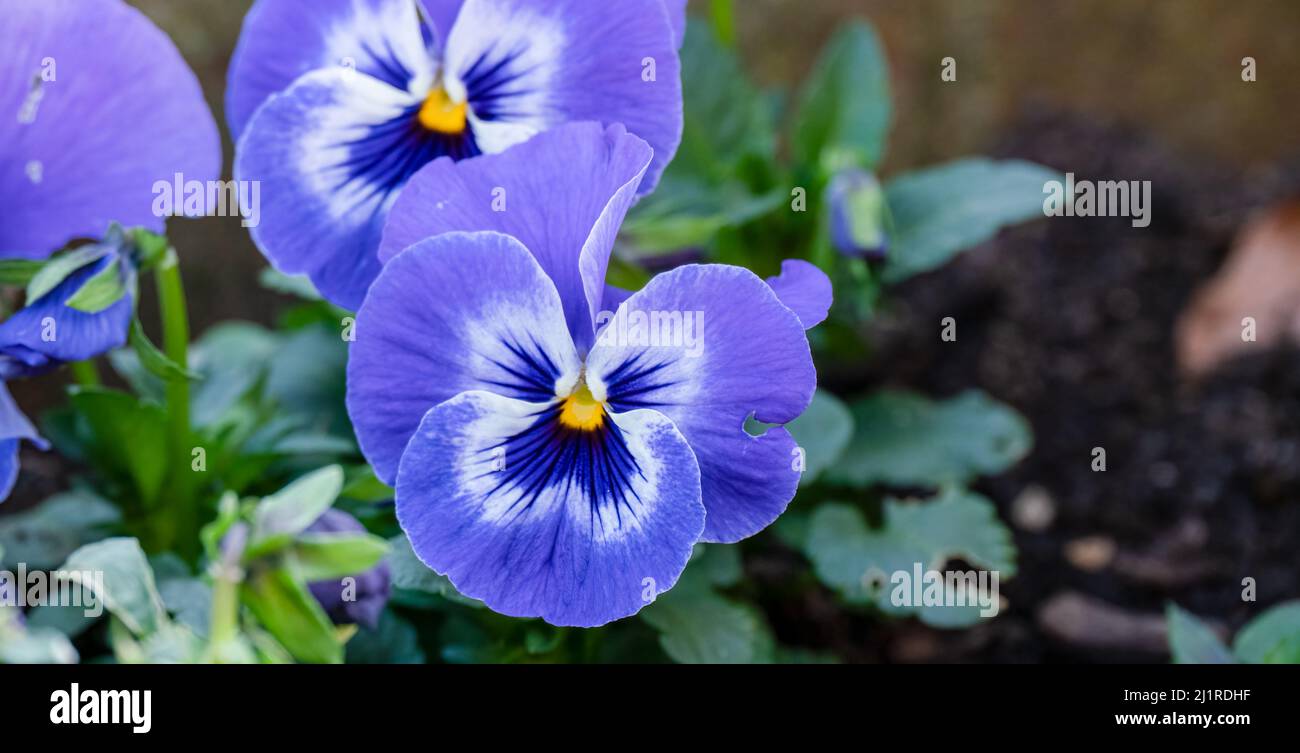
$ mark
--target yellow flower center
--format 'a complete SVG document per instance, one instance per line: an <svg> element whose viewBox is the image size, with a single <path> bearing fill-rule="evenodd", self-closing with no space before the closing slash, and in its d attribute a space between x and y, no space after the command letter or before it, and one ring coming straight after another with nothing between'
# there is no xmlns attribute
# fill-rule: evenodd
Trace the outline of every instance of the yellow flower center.
<svg viewBox="0 0 1300 753"><path fill-rule="evenodd" d="M570 396L566 398L561 409L559 420L564 425L571 428L587 431L598 429L603 425L605 412L603 403L595 399L585 382L580 380L577 388Z"/></svg>
<svg viewBox="0 0 1300 753"><path fill-rule="evenodd" d="M466 102L454 103L443 87L438 86L430 91L418 114L419 121L426 129L444 134L459 135L466 131L468 107Z"/></svg>

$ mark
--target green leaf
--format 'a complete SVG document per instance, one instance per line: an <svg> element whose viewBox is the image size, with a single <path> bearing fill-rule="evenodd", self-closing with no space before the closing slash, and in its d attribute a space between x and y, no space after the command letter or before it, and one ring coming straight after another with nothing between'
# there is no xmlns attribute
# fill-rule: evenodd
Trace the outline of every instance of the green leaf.
<svg viewBox="0 0 1300 753"><path fill-rule="evenodd" d="M846 504L828 503L818 508L811 519L804 549L821 581L840 592L849 602L872 603L889 614L916 614L926 623L938 627L954 627L972 624L980 619L978 599L968 598L965 605L923 605L909 599L899 604L893 603L894 577L904 574L909 583L915 580L915 569L939 571L951 560L957 559L998 574L999 580L1014 576L1016 552L1009 531L1002 525L991 502L974 492L951 488L927 502L885 500L881 528L870 528L859 510Z"/></svg>
<svg viewBox="0 0 1300 753"><path fill-rule="evenodd" d="M303 577L309 582L340 578L365 572L380 562L388 552L388 543L384 539L368 534L306 533L297 537L294 543L293 551Z"/></svg>
<svg viewBox="0 0 1300 753"><path fill-rule="evenodd" d="M264 379L270 361L281 346L281 338L261 326L247 322L225 322L209 329L191 350L190 367L202 375L202 380L192 388L192 419L195 426L206 427L216 423Z"/></svg>
<svg viewBox="0 0 1300 753"><path fill-rule="evenodd" d="M44 267L45 262L41 261L17 259L0 260L0 285L6 285L27 286L34 277Z"/></svg>
<svg viewBox="0 0 1300 753"><path fill-rule="evenodd" d="M259 273L259 282L263 288L275 292L293 296L309 301L319 301L323 299L308 277L304 275L287 275L271 267L266 267Z"/></svg>
<svg viewBox="0 0 1300 753"><path fill-rule="evenodd" d="M887 283L895 283L943 265L958 253L993 238L1001 228L1043 216L1044 183L1063 178L1058 173L1036 164L1019 160L996 161L985 158L970 158L902 175L886 184L886 195L894 227L889 258L882 275Z"/></svg>
<svg viewBox="0 0 1300 753"><path fill-rule="evenodd" d="M838 464L827 473L832 481L858 485L882 483L900 486L935 486L966 482L978 476L1001 473L1029 453L1033 439L1028 423L1013 410L974 390L940 403L913 393L885 390L852 405L855 435Z"/></svg>
<svg viewBox="0 0 1300 753"><path fill-rule="evenodd" d="M706 245L724 228L743 224L769 213L789 199L784 189L754 196L745 186L735 182L714 184L691 178L678 178L666 175L658 190L637 205L620 231L631 247L626 251L632 259L642 259L678 250Z"/></svg>
<svg viewBox="0 0 1300 753"><path fill-rule="evenodd" d="M1166 608L1169 642L1174 663L1183 664L1235 664L1236 660L1227 648L1207 625L1196 617L1170 602Z"/></svg>
<svg viewBox="0 0 1300 753"><path fill-rule="evenodd" d="M681 174L710 174L747 156L756 156L770 161L775 150L775 127L771 108L761 91L752 83L740 61L731 50L723 46L704 24L690 22L680 52L683 84L683 132L682 143L669 170Z"/></svg>
<svg viewBox="0 0 1300 753"><path fill-rule="evenodd" d="M390 609L386 609L380 614L376 629L361 628L346 645L346 662L350 664L423 664L427 658L419 643L419 634L413 625Z"/></svg>
<svg viewBox="0 0 1300 753"><path fill-rule="evenodd" d="M750 606L717 594L713 588L728 586L740 581L741 571L737 546L696 545L686 569L673 589L661 594L640 612L641 618L660 633L660 644L669 657L678 663L731 664L772 663L777 645L761 612Z"/></svg>
<svg viewBox="0 0 1300 753"><path fill-rule="evenodd" d="M67 636L55 629L48 627L22 626L15 621L20 612L17 608L0 606L0 664L76 664L79 656Z"/></svg>
<svg viewBox="0 0 1300 753"><path fill-rule="evenodd" d="M213 588L206 582L196 577L160 579L158 583L158 590L166 609L180 623L186 626L198 636L206 637L211 624L211 612Z"/></svg>
<svg viewBox="0 0 1300 753"><path fill-rule="evenodd" d="M679 586L661 595L640 613L642 618L659 632L661 645L670 658L679 663L692 664L740 664L769 663L774 659L775 642L761 614L751 606L737 603L720 596L707 587Z"/></svg>
<svg viewBox="0 0 1300 753"><path fill-rule="evenodd" d="M284 567L259 571L241 586L241 598L262 625L299 661L311 663L341 663L343 656L343 647L329 618L311 595L303 581L292 574Z"/></svg>
<svg viewBox="0 0 1300 753"><path fill-rule="evenodd" d="M204 644L187 626L173 623L165 624L157 631L137 641L122 629L120 621L112 620L109 633L115 660L120 664L182 664L195 663L200 659Z"/></svg>
<svg viewBox="0 0 1300 753"><path fill-rule="evenodd" d="M134 246L137 264L141 271L150 269L162 259L170 248L170 243L166 237L143 228L138 227L130 229L127 234Z"/></svg>
<svg viewBox="0 0 1300 753"><path fill-rule="evenodd" d="M312 325L284 336L269 364L265 389L266 396L273 401L282 415L292 415L316 433L347 438L348 448L339 450L343 454L355 455L357 451L351 440L353 433L346 409L346 384L347 344L336 321L334 326Z"/></svg>
<svg viewBox="0 0 1300 753"><path fill-rule="evenodd" d="M149 561L154 574L158 590L167 611L180 623L186 626L198 636L206 637L211 623L211 612L213 589L208 581L192 576L188 565L176 555L169 552L149 557Z"/></svg>
<svg viewBox="0 0 1300 753"><path fill-rule="evenodd" d="M341 497L367 503L373 503L393 500L395 496L395 490L378 479L369 465L365 465L353 473L341 493Z"/></svg>
<svg viewBox="0 0 1300 753"><path fill-rule="evenodd" d="M200 378L199 374L185 369L166 356L149 338L138 317L133 317L127 342L135 351L141 365L153 375L165 380L196 380Z"/></svg>
<svg viewBox="0 0 1300 753"><path fill-rule="evenodd" d="M786 427L804 453L805 467L800 483L810 483L839 460L852 437L854 426L853 416L847 407L831 393L818 389L808 409Z"/></svg>
<svg viewBox="0 0 1300 753"><path fill-rule="evenodd" d="M1295 664L1300 663L1300 601L1289 601L1274 606L1252 621L1239 631L1234 642L1234 652L1244 663L1282 663Z"/></svg>
<svg viewBox="0 0 1300 753"><path fill-rule="evenodd" d="M453 602L479 608L484 606L482 602L462 595L457 591L448 578L428 568L415 554L406 536L399 535L389 540L389 552L387 560L389 564L391 583L396 601L403 601L402 592L431 595Z"/></svg>
<svg viewBox="0 0 1300 753"><path fill-rule="evenodd" d="M73 407L88 428L89 457L95 459L96 464L130 481L143 506L150 507L156 500L167 473L167 457L166 415L160 406L141 401L126 393L95 387L73 388L70 398Z"/></svg>
<svg viewBox="0 0 1300 753"><path fill-rule="evenodd" d="M544 626L530 626L525 633L525 649L528 654L535 656L545 655L554 651L563 644L563 640L567 633L565 628L556 628L548 625Z"/></svg>
<svg viewBox="0 0 1300 753"><path fill-rule="evenodd" d="M453 664L477 664L506 663L515 649L489 634L478 622L454 614L449 616L439 632L440 655L445 662Z"/></svg>
<svg viewBox="0 0 1300 753"><path fill-rule="evenodd" d="M279 438L271 445L271 452L277 455L290 456L340 456L353 455L357 449L354 441L350 438L310 432L292 433Z"/></svg>
<svg viewBox="0 0 1300 753"><path fill-rule="evenodd" d="M78 311L92 314L105 310L126 296L128 291L123 279L120 259L115 259L91 277L66 301L65 305Z"/></svg>
<svg viewBox="0 0 1300 753"><path fill-rule="evenodd" d="M121 524L121 514L113 504L89 491L77 490L54 495L32 509L0 517L0 548L4 553L0 558L0 569L14 571L19 563L25 563L29 570L53 570L63 563L72 552L84 545L105 537Z"/></svg>
<svg viewBox="0 0 1300 753"><path fill-rule="evenodd" d="M792 144L795 158L799 163L830 174L851 164L870 168L880 163L890 123L891 111L888 68L882 47L874 30L865 22L856 19L840 29L827 45L803 89L795 117Z"/></svg>
<svg viewBox="0 0 1300 753"><path fill-rule="evenodd" d="M693 578L701 578L711 585L722 588L732 586L739 582L743 576L742 565L738 547L733 545L713 544L696 544L688 565Z"/></svg>
<svg viewBox="0 0 1300 753"><path fill-rule="evenodd" d="M660 189L634 206L620 232L630 248L623 250L639 258L708 244L720 230L764 216L789 200L789 188L755 192L739 174L741 164L750 159L771 164L775 158L775 127L769 102L750 81L738 59L715 38L706 24L689 23L681 51L684 113L682 142L661 180Z"/></svg>
<svg viewBox="0 0 1300 753"><path fill-rule="evenodd" d="M88 615L84 607L73 605L57 605L47 604L29 608L25 620L29 629L44 628L54 629L71 639L75 639L98 621L98 616Z"/></svg>
<svg viewBox="0 0 1300 753"><path fill-rule="evenodd" d="M301 477L274 494L264 498L254 511L254 526L247 557L253 558L267 554L289 544L295 536L315 522L333 503L342 489L344 476L342 469L336 465L331 465Z"/></svg>
<svg viewBox="0 0 1300 753"><path fill-rule="evenodd" d="M72 553L60 569L60 576L92 590L102 602L105 608L137 637L145 637L155 632L168 623L165 607L156 586L152 570L138 541L134 538L118 537L87 545Z"/></svg>

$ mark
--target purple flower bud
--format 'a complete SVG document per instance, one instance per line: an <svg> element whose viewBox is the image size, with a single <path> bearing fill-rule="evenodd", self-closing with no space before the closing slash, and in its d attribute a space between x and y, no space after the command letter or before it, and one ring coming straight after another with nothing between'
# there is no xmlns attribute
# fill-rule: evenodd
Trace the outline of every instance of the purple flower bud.
<svg viewBox="0 0 1300 753"><path fill-rule="evenodd" d="M390 571L387 562L382 562L370 570L347 578L313 582L308 585L312 594L335 624L360 624L372 629L376 627L380 614L388 601L390 586ZM364 526L352 516L340 510L329 509L304 531L311 533L366 533Z"/></svg>
<svg viewBox="0 0 1300 753"><path fill-rule="evenodd" d="M838 252L846 256L878 261L887 258L889 244L886 232L888 210L884 192L873 173L852 167L837 173L827 189L827 197L830 207L830 221L831 241Z"/></svg>

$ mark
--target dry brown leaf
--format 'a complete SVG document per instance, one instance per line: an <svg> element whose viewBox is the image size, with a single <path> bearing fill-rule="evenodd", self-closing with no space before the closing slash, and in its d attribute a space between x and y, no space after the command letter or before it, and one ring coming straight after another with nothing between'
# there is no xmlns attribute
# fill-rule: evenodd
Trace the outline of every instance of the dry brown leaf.
<svg viewBox="0 0 1300 753"><path fill-rule="evenodd" d="M1207 372L1233 356L1300 337L1300 201L1290 201L1270 208L1254 218L1241 230L1221 270L1198 291L1178 322L1176 335L1179 364L1184 373L1194 376ZM1255 321L1255 341L1247 340L1245 333L1247 317Z"/></svg>

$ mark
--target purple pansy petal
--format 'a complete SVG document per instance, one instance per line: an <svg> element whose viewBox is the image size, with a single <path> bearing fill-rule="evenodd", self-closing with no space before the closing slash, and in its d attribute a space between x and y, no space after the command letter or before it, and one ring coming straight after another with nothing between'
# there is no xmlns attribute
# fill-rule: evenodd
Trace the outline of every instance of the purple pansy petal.
<svg viewBox="0 0 1300 753"><path fill-rule="evenodd" d="M320 69L346 66L404 91L417 81L421 100L432 82L433 58L430 52L434 33L424 34L418 7L413 0L258 0L247 14L229 70L226 106L227 120L234 138L238 140L256 109L273 95L286 90L299 76ZM424 0L430 20L445 24L446 31L459 8L460 0Z"/></svg>
<svg viewBox="0 0 1300 753"><path fill-rule="evenodd" d="M0 502L4 501L10 493L16 480L19 468L19 459L18 455L20 440L25 439L43 449L48 449L48 444L37 432L29 420L18 407L9 392L7 386L0 382Z"/></svg>
<svg viewBox="0 0 1300 753"><path fill-rule="evenodd" d="M42 375L59 366L63 363L44 354L21 345L11 345L0 350L0 379L5 381Z"/></svg>
<svg viewBox="0 0 1300 753"><path fill-rule="evenodd" d="M49 446L47 442L42 439L30 421L17 405L5 384L0 381L0 439L25 439L32 442L43 449Z"/></svg>
<svg viewBox="0 0 1300 753"><path fill-rule="evenodd" d="M116 251L110 251L72 273L50 291L13 314L0 325L0 370L6 378L23 375L32 375L69 361L84 360L125 345L134 308L134 304L129 293L103 310L93 313L81 311L65 305L87 281L116 261L123 263Z"/></svg>
<svg viewBox="0 0 1300 753"><path fill-rule="evenodd" d="M794 259L782 261L781 273L777 276L768 278L767 282L784 305L791 309L800 319L806 329L811 329L825 320L832 302L832 286L828 277L816 266L806 261Z"/></svg>
<svg viewBox="0 0 1300 753"><path fill-rule="evenodd" d="M465 0L421 0L427 22L431 25L436 47L440 49L444 46L445 41L454 25Z"/></svg>
<svg viewBox="0 0 1300 753"><path fill-rule="evenodd" d="M677 149L682 132L682 102L679 59L669 15L660 0L620 0L614 4L584 0L466 0L446 44L445 59L448 90L467 99L475 138L485 152L498 152L541 131L575 120L623 124L628 131L647 141L654 150L653 160L638 191L643 195L652 191Z"/></svg>
<svg viewBox="0 0 1300 753"><path fill-rule="evenodd" d="M675 40L678 46L680 47L685 35L687 20L687 15L686 11L688 0L662 0L668 14L673 30Z"/></svg>
<svg viewBox="0 0 1300 753"><path fill-rule="evenodd" d="M576 384L581 365L565 324L559 293L528 250L515 238L497 233L448 233L421 242L386 264L357 315L356 340L351 346L347 378L347 406L362 450L381 479L393 483L403 451L428 409L466 390L487 390L536 403L554 399L558 383Z"/></svg>
<svg viewBox="0 0 1300 753"><path fill-rule="evenodd" d="M351 576L352 583L346 583L341 579L311 582L309 587L312 594L335 624L359 624L374 629L377 625L379 617L389 598L391 574L389 566L385 561L368 570ZM366 532L365 527L351 515L341 510L331 508L327 510L304 531L308 533L326 533L357 534Z"/></svg>
<svg viewBox="0 0 1300 753"><path fill-rule="evenodd" d="M597 626L635 613L678 580L705 521L693 451L670 421L656 411L640 410L612 416L605 432L546 433L548 408L483 392L463 393L429 411L402 458L397 484L397 515L417 555L431 568L449 577L459 591L506 615L542 618L555 625Z"/></svg>
<svg viewBox="0 0 1300 753"><path fill-rule="evenodd" d="M254 241L276 268L287 274L307 274L324 297L350 310L358 307L380 266L376 253L385 216L405 181L424 161L410 163L405 149L414 120L408 111L419 106L419 99L367 75L335 68L308 74L258 109L240 141L234 173L239 180L261 181L263 206L260 224L250 229Z"/></svg>
<svg viewBox="0 0 1300 753"><path fill-rule="evenodd" d="M614 239L652 157L651 147L618 124L605 128L593 122L564 125L501 153L459 162L443 159L427 165L411 179L390 213L379 255L385 262L416 241L450 231L493 230L515 236L532 252L561 293L569 328L580 350L592 343L592 322L602 303L605 275Z"/></svg>
<svg viewBox="0 0 1300 753"><path fill-rule="evenodd" d="M153 184L182 172L187 179L206 181L218 177L221 159L218 132L196 79L170 40L138 11L117 0L42 0L6 4L0 33L0 194L5 216L0 225L0 257L44 258L74 238L100 236L112 221L162 231L165 220L153 212Z"/></svg>
<svg viewBox="0 0 1300 753"><path fill-rule="evenodd" d="M699 461L704 504L708 513L703 539L730 543L756 533L779 516L793 496L800 476L794 465L796 445L785 430L777 427L756 438L746 433L743 426L750 415L764 423L783 425L800 415L809 404L816 385L816 374L802 323L763 281L744 268L718 265L690 265L656 276L645 288L627 300L598 337L586 363L586 380L597 400L603 397L614 412L646 407L666 414L683 433Z"/></svg>
<svg viewBox="0 0 1300 753"><path fill-rule="evenodd" d="M11 493L16 482L20 466L19 459L19 441L15 439L0 440L0 502L5 501Z"/></svg>

